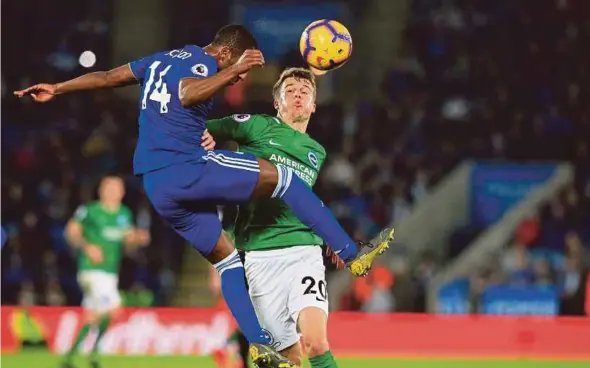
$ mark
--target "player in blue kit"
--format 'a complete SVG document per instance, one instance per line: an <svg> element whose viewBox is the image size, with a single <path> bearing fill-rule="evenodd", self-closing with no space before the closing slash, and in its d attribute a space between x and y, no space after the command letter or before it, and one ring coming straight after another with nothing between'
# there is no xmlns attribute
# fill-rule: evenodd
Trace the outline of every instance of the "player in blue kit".
<svg viewBox="0 0 590 368"><path fill-rule="evenodd" d="M264 66L264 58L251 34L243 26L232 25L221 28L211 43L203 48L191 44L179 49L160 52L105 72L90 73L69 81L55 84L39 84L14 93L19 97L30 95L36 102L46 102L58 95L77 91L117 87L138 83L142 85L139 106L139 137L134 156L134 173L143 177L145 191L155 209L181 235L213 264L222 277L222 294L244 334L252 345L251 354L259 367L294 367L270 346L274 339L260 326L246 288L243 265L228 236L224 233L217 212L217 205L241 203L260 198L281 198L300 220L322 237L347 264L352 273L357 276L365 275L369 270L375 257L388 247L391 236L378 245L366 244L360 247L345 233L331 213L302 180L297 177L289 167L278 166L249 154L220 150L206 151L199 145L205 130L207 117L212 107L212 96L224 87L245 78L250 68Z"/></svg>

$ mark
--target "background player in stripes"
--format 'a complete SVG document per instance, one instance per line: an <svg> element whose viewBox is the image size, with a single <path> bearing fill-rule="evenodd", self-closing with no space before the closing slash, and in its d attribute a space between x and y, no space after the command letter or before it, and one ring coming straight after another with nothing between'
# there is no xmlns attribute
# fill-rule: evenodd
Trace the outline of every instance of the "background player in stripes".
<svg viewBox="0 0 590 368"><path fill-rule="evenodd" d="M245 266L253 303L264 327L268 329L275 338L274 346L292 361L301 366L302 353L298 331L302 334L313 368L333 368L337 366L330 350L327 338L328 304L326 279L322 251L323 240L296 217L284 203L276 199L261 199L240 206L235 224L228 229L235 237L236 247L246 251ZM314 185L326 157L325 149L306 133L310 118L315 109L316 86L314 76L308 69L290 68L283 72L273 88L274 106L278 111L278 116L243 114L221 119L208 121L207 128L217 141L236 141L240 151L250 153L279 165L288 167L310 187Z"/></svg>
<svg viewBox="0 0 590 368"><path fill-rule="evenodd" d="M85 324L79 332L72 347L66 354L63 363L63 368L72 367L72 359L81 343L93 328L97 329L97 337L93 344L90 357L91 366L98 367L98 347L102 337L106 331L111 320L117 316L121 303L118 288L118 275L124 246L143 246L148 244L150 240L149 231L141 229L134 228L132 211L121 202L125 193L123 180L115 176L107 176L102 179L99 186L99 200L79 206L66 228L66 237L70 244L78 250L78 280L83 292L84 297L83 301Z"/></svg>

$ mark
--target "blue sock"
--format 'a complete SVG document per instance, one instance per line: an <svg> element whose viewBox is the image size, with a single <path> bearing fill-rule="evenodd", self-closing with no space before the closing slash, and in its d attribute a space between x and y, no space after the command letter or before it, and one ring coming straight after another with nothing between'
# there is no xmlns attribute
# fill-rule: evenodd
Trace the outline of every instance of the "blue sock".
<svg viewBox="0 0 590 368"><path fill-rule="evenodd" d="M248 292L246 286L244 267L236 250L223 260L214 265L221 278L221 287L222 293L227 304L247 340L251 343L271 344L270 337L260 325Z"/></svg>
<svg viewBox="0 0 590 368"><path fill-rule="evenodd" d="M303 181L291 169L277 164L278 174L278 183L272 197L282 199L299 219L321 237L345 262L354 259L358 251L357 245L342 228L335 218L332 213Z"/></svg>

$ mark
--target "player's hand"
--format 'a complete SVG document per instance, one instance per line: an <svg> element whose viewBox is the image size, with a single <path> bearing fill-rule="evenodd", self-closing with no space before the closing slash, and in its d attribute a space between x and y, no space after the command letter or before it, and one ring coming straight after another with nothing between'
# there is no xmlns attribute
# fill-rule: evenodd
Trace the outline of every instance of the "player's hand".
<svg viewBox="0 0 590 368"><path fill-rule="evenodd" d="M57 94L57 87L53 84L49 84L41 83L27 88L19 91L14 91L14 95L20 98L30 95L34 101L41 103L47 102L53 99Z"/></svg>
<svg viewBox="0 0 590 368"><path fill-rule="evenodd" d="M208 131L206 129L202 137L202 141L201 145L204 149L209 151L214 149L216 145L216 143L213 137Z"/></svg>
<svg viewBox="0 0 590 368"><path fill-rule="evenodd" d="M145 229L141 229L133 228L135 229L130 229L126 232L125 239L125 245L129 247L145 246L148 245L151 239L149 231Z"/></svg>
<svg viewBox="0 0 590 368"><path fill-rule="evenodd" d="M92 263L97 264L102 262L103 260L103 253L100 247L93 245L87 245L84 249L85 252L88 257Z"/></svg>
<svg viewBox="0 0 590 368"><path fill-rule="evenodd" d="M238 75L248 72L251 68L256 67L262 67L265 63L264 58L261 51L256 49L247 49L235 64L234 67Z"/></svg>
<svg viewBox="0 0 590 368"><path fill-rule="evenodd" d="M150 234L148 230L144 229L137 229L135 232L135 239L138 245L145 246L150 242Z"/></svg>

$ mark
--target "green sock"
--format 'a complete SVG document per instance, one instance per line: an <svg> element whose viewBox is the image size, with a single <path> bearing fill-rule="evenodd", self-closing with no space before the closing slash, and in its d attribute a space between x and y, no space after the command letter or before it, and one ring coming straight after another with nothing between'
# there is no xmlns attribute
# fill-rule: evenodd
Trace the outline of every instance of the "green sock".
<svg viewBox="0 0 590 368"><path fill-rule="evenodd" d="M70 360L74 355L77 351L79 346L84 340L88 334L91 328L91 324L85 324L80 330L74 343L66 354L66 356L65 354L66 360Z"/></svg>
<svg viewBox="0 0 590 368"><path fill-rule="evenodd" d="M100 321L98 327L98 333L92 349L92 357L95 358L98 351L99 343L102 338L107 330L110 322L110 320L109 316L104 316Z"/></svg>
<svg viewBox="0 0 590 368"><path fill-rule="evenodd" d="M338 368L338 366L331 352L332 351L330 351L318 356L308 358L310 363L312 368Z"/></svg>

